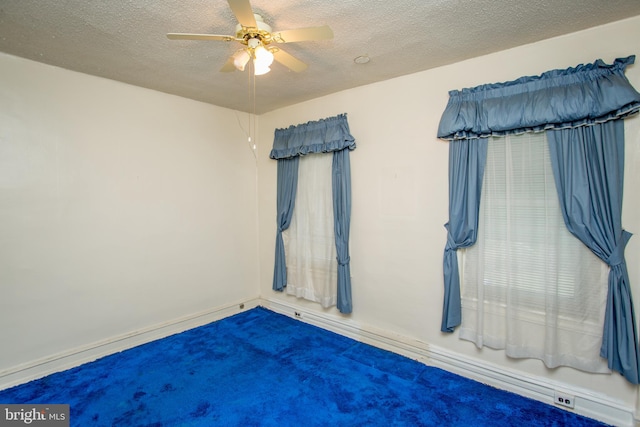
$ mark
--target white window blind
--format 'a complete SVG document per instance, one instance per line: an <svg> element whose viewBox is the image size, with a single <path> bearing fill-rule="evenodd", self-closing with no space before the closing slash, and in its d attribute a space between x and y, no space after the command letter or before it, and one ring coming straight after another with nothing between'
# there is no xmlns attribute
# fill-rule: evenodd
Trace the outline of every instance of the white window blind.
<svg viewBox="0 0 640 427"><path fill-rule="evenodd" d="M475 245L459 252L461 271L462 323L459 337L475 342L478 347L485 346L505 350L508 356L541 359L547 367L568 366L591 372L608 372L606 361L599 356L606 298L608 267L566 229L560 209L551 166L545 133L527 133L490 139L481 198L478 239Z"/></svg>

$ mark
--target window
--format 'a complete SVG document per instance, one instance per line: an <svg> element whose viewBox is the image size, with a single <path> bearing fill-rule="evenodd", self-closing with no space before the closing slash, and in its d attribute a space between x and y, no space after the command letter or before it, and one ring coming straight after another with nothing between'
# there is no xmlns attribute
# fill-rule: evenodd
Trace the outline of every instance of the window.
<svg viewBox="0 0 640 427"><path fill-rule="evenodd" d="M526 133L489 139L479 215L478 239L475 245L459 251L461 276L462 320L460 337L474 342L478 347L485 346L505 350L510 357L531 357L541 359L549 368L564 365L592 372L608 372L605 360L599 356L607 291L608 266L567 230L562 217L552 171L545 133Z"/></svg>
<svg viewBox="0 0 640 427"><path fill-rule="evenodd" d="M337 254L334 235L334 220L332 190L332 167L333 153L320 153L301 156L299 162L297 196L290 226L283 233L287 270L287 283L286 290L288 294L320 303L325 308L336 305L337 299Z"/></svg>
<svg viewBox="0 0 640 427"><path fill-rule="evenodd" d="M311 289L300 290L300 295L326 305L330 301L335 301L336 308L343 314L352 313L349 243L351 204L351 186L349 152L356 148L355 139L350 135L346 114L336 116L283 129L276 129L273 148L269 156L278 161L277 194L277 227L274 266L273 290L282 292L290 283L296 287L304 286L299 280L287 276L311 267L317 272L317 261L328 257L337 264L329 265L330 269L335 267L336 275L335 297L318 291L326 286L316 286L315 279ZM287 233L289 252L301 249L299 237L315 243L316 240L332 241L335 246L335 256L326 254L319 256L314 255L303 262L296 261L287 263L284 235L293 220L294 210L297 212L296 228L309 228L302 235L298 232L294 235ZM306 193L302 197L309 196L309 213L317 218L333 221L333 232L323 231L321 240L316 238L315 225L301 223L301 210L305 205L296 199L297 192ZM309 189L307 184L298 185L299 173L306 174L311 171L312 165L316 160L322 163L322 179L317 172L309 174L311 178L322 186L318 189ZM324 202L320 216L315 216L316 206L311 202L320 197ZM328 230L330 222L326 222L323 228ZM310 177L303 177L303 182Z"/></svg>

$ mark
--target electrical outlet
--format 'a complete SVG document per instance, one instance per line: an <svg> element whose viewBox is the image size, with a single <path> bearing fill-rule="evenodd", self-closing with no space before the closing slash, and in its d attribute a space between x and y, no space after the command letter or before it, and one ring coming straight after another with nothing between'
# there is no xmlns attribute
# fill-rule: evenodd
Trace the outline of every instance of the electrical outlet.
<svg viewBox="0 0 640 427"><path fill-rule="evenodd" d="M575 396L565 393L557 391L555 391L554 394L554 403L558 405L564 406L570 408L574 408L574 402Z"/></svg>

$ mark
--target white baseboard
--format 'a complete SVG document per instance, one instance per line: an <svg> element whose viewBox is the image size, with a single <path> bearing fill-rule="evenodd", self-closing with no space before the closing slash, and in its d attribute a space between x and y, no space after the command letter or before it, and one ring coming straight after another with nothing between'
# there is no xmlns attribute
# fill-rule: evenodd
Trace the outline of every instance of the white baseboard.
<svg viewBox="0 0 640 427"><path fill-rule="evenodd" d="M40 359L31 361L0 371L0 390L4 389L84 364L109 355L200 326L204 325L255 307L260 305L261 300L258 298L250 300L226 305L179 318L97 342L75 348L50 356Z"/></svg>
<svg viewBox="0 0 640 427"><path fill-rule="evenodd" d="M264 300L262 305L276 312L380 348L391 351L421 362L427 365L437 367L500 389L515 393L554 406L554 392L558 391L575 396L573 410L558 406L561 409L573 412L612 425L623 427L633 427L638 425L634 418L634 408L628 406L603 394L598 394L588 390L554 382L545 378L516 372L502 366L496 365L472 358L435 346L386 331L381 330L333 315L315 312L308 312L298 307L274 300Z"/></svg>
<svg viewBox="0 0 640 427"><path fill-rule="evenodd" d="M251 300L227 305L180 318L98 342L76 348L54 355L0 371L0 390L81 365L99 358L178 333L260 306L353 339L402 355L430 366L434 366L483 383L549 404L553 404L555 390L575 396L573 412L613 425L624 427L639 426L634 419L634 408L629 407L602 394L553 382L545 378L530 376L460 354L388 331L361 324L346 317L305 310L279 301L256 298Z"/></svg>

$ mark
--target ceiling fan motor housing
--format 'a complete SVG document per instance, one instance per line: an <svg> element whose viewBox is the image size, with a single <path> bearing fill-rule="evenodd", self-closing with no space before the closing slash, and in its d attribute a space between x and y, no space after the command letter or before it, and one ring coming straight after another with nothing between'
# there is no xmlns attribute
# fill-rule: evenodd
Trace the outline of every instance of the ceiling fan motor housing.
<svg viewBox="0 0 640 427"><path fill-rule="evenodd" d="M242 39L241 43L248 44L251 39L257 39L265 45L270 43L272 39L271 34L272 29L269 25L264 22L262 17L258 14L254 14L255 19L257 27L245 27L240 24L236 25L236 35L237 39Z"/></svg>

